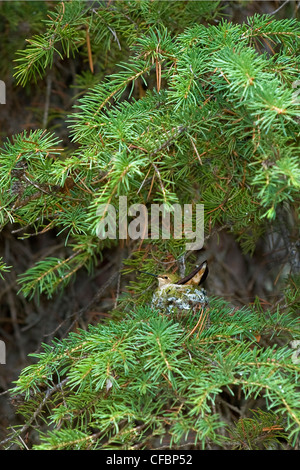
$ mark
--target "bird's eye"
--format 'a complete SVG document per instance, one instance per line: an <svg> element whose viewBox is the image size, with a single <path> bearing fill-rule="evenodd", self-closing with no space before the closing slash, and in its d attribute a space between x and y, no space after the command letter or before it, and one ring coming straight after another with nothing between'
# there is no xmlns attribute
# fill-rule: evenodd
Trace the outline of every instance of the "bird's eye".
<svg viewBox="0 0 300 470"><path fill-rule="evenodd" d="M168 276L164 276L164 279L168 279Z"/></svg>

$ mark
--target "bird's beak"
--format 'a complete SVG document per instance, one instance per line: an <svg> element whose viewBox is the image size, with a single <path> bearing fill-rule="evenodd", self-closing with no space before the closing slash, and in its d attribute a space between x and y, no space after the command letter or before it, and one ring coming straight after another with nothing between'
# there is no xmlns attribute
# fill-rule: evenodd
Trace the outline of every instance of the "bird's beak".
<svg viewBox="0 0 300 470"><path fill-rule="evenodd" d="M159 276L157 275L143 271L138 270L139 273L143 273L154 277L156 278Z"/></svg>

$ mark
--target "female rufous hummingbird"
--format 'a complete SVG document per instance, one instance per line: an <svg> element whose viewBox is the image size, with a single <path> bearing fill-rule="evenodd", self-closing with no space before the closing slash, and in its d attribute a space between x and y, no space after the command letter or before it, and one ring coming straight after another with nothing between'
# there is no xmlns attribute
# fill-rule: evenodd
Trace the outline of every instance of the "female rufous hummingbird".
<svg viewBox="0 0 300 470"><path fill-rule="evenodd" d="M159 285L158 287L159 289L169 284L182 285L198 286L204 282L208 274L208 270L207 261L205 260L202 264L194 269L190 274L179 280L176 275L168 275L164 274L160 275L157 275L143 271L138 272L146 274L156 277L158 279Z"/></svg>
<svg viewBox="0 0 300 470"><path fill-rule="evenodd" d="M158 279L159 285L153 295L152 302L152 307L168 314L172 314L176 313L185 312L207 306L208 300L205 290L199 287L198 286L204 282L208 274L208 270L207 261L204 261L201 265L196 268L188 275L179 280L177 275L168 275L164 274L158 275L142 271L138 272L153 276Z"/></svg>

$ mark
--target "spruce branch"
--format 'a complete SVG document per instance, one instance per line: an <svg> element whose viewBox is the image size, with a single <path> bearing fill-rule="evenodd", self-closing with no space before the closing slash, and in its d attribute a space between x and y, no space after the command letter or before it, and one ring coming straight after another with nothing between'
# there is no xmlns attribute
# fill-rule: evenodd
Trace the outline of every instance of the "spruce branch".
<svg viewBox="0 0 300 470"><path fill-rule="evenodd" d="M211 304L211 327L201 333L199 338L194 328L194 320L191 324L191 334L187 335L182 325L147 308L139 308L127 316L123 321L90 327L88 331L83 330L49 346L45 345L45 351L36 355L39 362L24 369L15 386L14 394L24 393L29 406L33 389L37 397L44 384L52 383L57 375L64 384L64 398L59 406L55 406L60 388L56 388L52 419L57 428L41 436L42 442L38 448L53 448L61 438L61 447L77 448L78 440L71 437L81 435L84 442L96 434L100 440L94 442L96 448L116 445L126 434L127 438L122 444L123 448L130 448L148 439L144 433L137 435L134 431L137 422L143 423L143 427L154 433L154 427L168 421L173 443L179 443L184 435L191 435L204 446L208 439L218 443L223 442L219 430L224 424L218 415L211 412L222 390L232 391L233 387L240 386L246 398L264 396L269 410L279 416L286 436L293 438L299 433L299 422L300 418L298 394L294 380L299 372L299 365L291 362L291 349L287 347L258 347L252 340L244 342L243 335L249 337L252 327L263 335L268 323L260 320L255 310L243 309L236 311L228 323L229 306L216 298ZM86 417L72 431L67 423L74 418L72 410L78 400L86 405L80 408L81 415ZM151 398L153 394L160 397L158 402ZM173 407L169 409L169 399L173 400ZM87 432L91 426L95 432ZM122 389L122 399L118 394ZM286 318L281 320L288 323Z"/></svg>

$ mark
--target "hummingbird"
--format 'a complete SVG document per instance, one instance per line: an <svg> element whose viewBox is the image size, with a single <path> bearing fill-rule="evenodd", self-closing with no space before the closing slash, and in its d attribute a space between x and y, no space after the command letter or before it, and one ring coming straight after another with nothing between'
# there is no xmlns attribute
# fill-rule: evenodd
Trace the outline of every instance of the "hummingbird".
<svg viewBox="0 0 300 470"><path fill-rule="evenodd" d="M206 259L202 264L194 269L190 274L179 280L178 281L176 275L171 275L173 274L167 275L165 274L157 275L143 271L138 272L146 274L156 277L158 280L159 285L158 286L159 289L170 284L181 285L185 285L198 286L204 282L208 275L208 267Z"/></svg>
<svg viewBox="0 0 300 470"><path fill-rule="evenodd" d="M192 309L197 306L206 306L208 302L205 290L198 287L206 280L208 273L208 267L206 259L201 265L197 267L188 275L178 280L178 276L170 274L170 275L165 274L157 275L148 272L140 271L139 272L155 277L158 281L158 287L154 293L152 300L152 306L167 313L172 313L186 311Z"/></svg>

